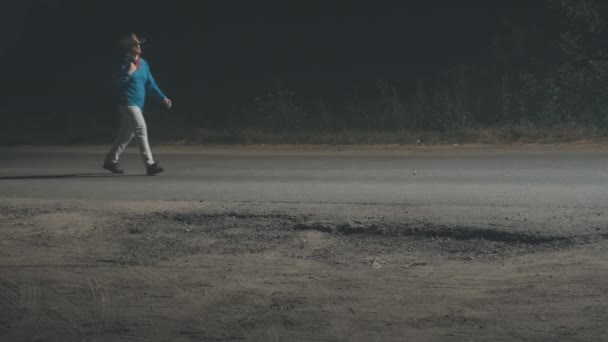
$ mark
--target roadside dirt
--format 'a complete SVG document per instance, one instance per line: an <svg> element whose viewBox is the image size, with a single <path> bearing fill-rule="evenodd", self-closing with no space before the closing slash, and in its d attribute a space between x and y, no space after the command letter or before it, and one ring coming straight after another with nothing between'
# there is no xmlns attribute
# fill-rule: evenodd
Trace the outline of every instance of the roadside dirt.
<svg viewBox="0 0 608 342"><path fill-rule="evenodd" d="M532 214L527 211L507 218L497 209L497 218L466 223L466 216L440 220L415 208L392 208L402 215L385 215L387 209L376 207L348 208L357 215L340 214L344 208L303 208L294 204L268 204L263 209L253 204L147 202L56 201L5 199L0 202L0 341L443 341L608 341L608 232L603 211L582 212L559 209L563 215L556 219L556 211Z"/></svg>

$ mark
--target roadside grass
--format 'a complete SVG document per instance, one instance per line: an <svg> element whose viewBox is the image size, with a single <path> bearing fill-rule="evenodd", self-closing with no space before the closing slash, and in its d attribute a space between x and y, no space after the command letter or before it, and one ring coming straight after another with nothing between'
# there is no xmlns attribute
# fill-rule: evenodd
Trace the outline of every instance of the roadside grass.
<svg viewBox="0 0 608 342"><path fill-rule="evenodd" d="M487 144L491 145L508 144L602 143L608 143L608 130L592 126L573 123L567 123L550 126L541 126L529 123L509 124L491 127L470 127L439 131L406 130L382 131L348 129L332 131L294 131L276 132L253 128L227 130L198 128L149 126L150 141L154 144L181 145L257 145L261 144L274 145L442 145L465 144ZM44 144L59 145L111 144L118 127L98 127L96 128L67 130L4 130L0 134L0 145L8 146L15 145L40 145Z"/></svg>
<svg viewBox="0 0 608 342"><path fill-rule="evenodd" d="M442 131L399 130L393 131L372 131L348 129L337 131L313 131L271 132L253 128L227 131L198 128L183 128L165 129L154 133L153 139L167 144L182 145L232 144L253 145L263 144L326 145L442 145L465 144L488 144L492 145L521 143L526 144L583 143L601 143L608 142L608 130L603 130L596 127L577 124L562 124L549 127L543 127L530 124L504 125L494 127L474 127Z"/></svg>

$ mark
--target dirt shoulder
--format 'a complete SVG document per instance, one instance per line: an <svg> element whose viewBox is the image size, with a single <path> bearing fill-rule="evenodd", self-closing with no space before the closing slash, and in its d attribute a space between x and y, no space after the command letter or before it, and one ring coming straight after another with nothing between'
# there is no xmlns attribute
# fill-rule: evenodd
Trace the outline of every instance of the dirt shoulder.
<svg viewBox="0 0 608 342"><path fill-rule="evenodd" d="M69 201L3 198L0 205L0 340L89 341L452 341L514 340L519 341L567 340L571 341L608 340L608 311L607 294L608 211L559 208L532 209L508 207L477 208L370 205L342 205L275 203Z"/></svg>

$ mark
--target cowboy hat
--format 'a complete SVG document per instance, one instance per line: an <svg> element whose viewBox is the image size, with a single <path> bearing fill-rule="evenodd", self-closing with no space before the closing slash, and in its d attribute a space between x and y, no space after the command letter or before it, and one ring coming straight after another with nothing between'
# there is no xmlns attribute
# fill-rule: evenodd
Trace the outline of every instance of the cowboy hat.
<svg viewBox="0 0 608 342"><path fill-rule="evenodd" d="M131 33L127 35L120 39L119 44L122 48L129 49L133 47L134 46L143 44L146 40L145 39L138 36L134 33Z"/></svg>

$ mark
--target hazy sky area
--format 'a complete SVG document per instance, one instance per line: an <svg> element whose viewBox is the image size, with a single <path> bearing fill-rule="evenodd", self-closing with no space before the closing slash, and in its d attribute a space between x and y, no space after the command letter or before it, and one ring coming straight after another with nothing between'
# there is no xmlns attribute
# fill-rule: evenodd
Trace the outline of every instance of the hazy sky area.
<svg viewBox="0 0 608 342"><path fill-rule="evenodd" d="M492 36L500 30L502 19L515 16L523 20L534 20L539 1L436 0L432 1L196 1L54 1L25 1L8 6L10 10L4 12L2 66L11 103L48 104L52 107L71 106L95 106L98 101L102 102L109 80L113 45L117 37L127 32L135 31L149 39L143 50L161 87L180 105L196 106L197 101L224 103L244 101L267 92L275 80L281 80L297 93L321 96L326 92L379 80L399 82L432 73L460 63L481 63L488 58Z"/></svg>

